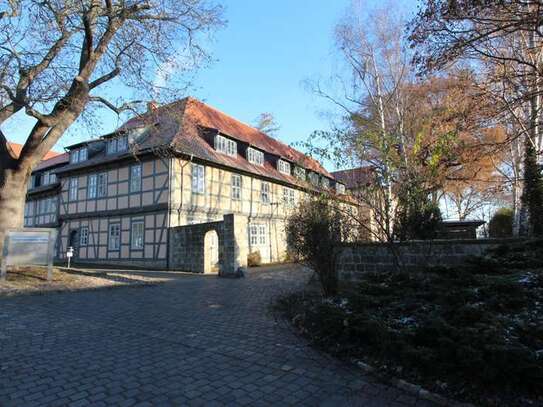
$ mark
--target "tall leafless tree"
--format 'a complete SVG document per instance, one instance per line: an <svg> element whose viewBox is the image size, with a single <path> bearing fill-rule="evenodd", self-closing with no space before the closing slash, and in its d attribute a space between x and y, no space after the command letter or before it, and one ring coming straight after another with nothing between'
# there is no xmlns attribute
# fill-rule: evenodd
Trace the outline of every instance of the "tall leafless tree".
<svg viewBox="0 0 543 407"><path fill-rule="evenodd" d="M176 97L186 84L184 77L172 72L186 72L209 60L209 56L203 46L203 39L223 23L221 7L210 0L11 0L0 4L0 126L18 114L25 114L35 121L18 158L10 149L5 136L0 131L0 253L6 228L22 226L27 181L32 170L72 124L95 102L118 113L132 106L136 97L169 98ZM117 91L111 87L115 82L132 91L119 98L107 99Z"/></svg>

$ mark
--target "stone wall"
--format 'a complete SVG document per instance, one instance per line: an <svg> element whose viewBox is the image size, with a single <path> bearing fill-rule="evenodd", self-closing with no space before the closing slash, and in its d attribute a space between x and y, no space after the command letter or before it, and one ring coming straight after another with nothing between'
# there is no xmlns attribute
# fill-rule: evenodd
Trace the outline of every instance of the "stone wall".
<svg viewBox="0 0 543 407"><path fill-rule="evenodd" d="M393 249L401 260L405 270L412 270L434 265L441 265L452 266L464 263L469 256L482 255L488 250L496 247L502 244L514 241L513 239L480 239L478 240L443 240L406 242L394 244ZM382 243L360 243L344 245L338 258L337 269L340 281L347 282L360 280L360 276L366 272L376 272L393 270L395 266L395 258L389 245Z"/></svg>
<svg viewBox="0 0 543 407"><path fill-rule="evenodd" d="M235 274L239 267L245 267L247 255L246 248L246 221L241 217L232 214L224 215L223 221L210 222L173 227L169 229L169 269L201 273L206 272L206 264L209 260L210 251L206 244L205 236L209 232L215 231L218 235L219 257L219 274L226 276Z"/></svg>

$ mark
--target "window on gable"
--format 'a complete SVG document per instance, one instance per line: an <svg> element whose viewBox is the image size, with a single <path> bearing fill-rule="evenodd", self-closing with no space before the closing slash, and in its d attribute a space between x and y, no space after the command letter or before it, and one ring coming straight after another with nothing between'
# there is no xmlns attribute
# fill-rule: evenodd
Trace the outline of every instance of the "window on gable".
<svg viewBox="0 0 543 407"><path fill-rule="evenodd" d="M117 153L117 139L115 138L111 139L110 138L107 142L107 154L113 154Z"/></svg>
<svg viewBox="0 0 543 407"><path fill-rule="evenodd" d="M255 164L260 165L264 165L264 154L263 152L250 147L247 150L247 160L252 163Z"/></svg>
<svg viewBox="0 0 543 407"><path fill-rule="evenodd" d="M221 135L217 134L215 137L215 149L218 151L231 156L236 156L237 154L237 145L235 141L227 138Z"/></svg>
<svg viewBox="0 0 543 407"><path fill-rule="evenodd" d="M117 152L123 152L128 150L128 139L126 135L122 136L120 136L117 140Z"/></svg>
<svg viewBox="0 0 543 407"><path fill-rule="evenodd" d="M192 164L192 192L195 193L201 194L205 193L205 169L203 165L196 164Z"/></svg>
<svg viewBox="0 0 543 407"><path fill-rule="evenodd" d="M79 151L79 162L86 161L88 157L88 151L87 147L82 147Z"/></svg>
<svg viewBox="0 0 543 407"><path fill-rule="evenodd" d="M297 166L296 166L294 170L294 175L299 179L305 181L306 177L306 172L304 168Z"/></svg>
<svg viewBox="0 0 543 407"><path fill-rule="evenodd" d="M88 157L88 152L87 147L83 147L81 148L75 149L71 151L70 152L70 163L75 164L73 163L78 163L84 161L86 161Z"/></svg>
<svg viewBox="0 0 543 407"><path fill-rule="evenodd" d="M265 204L269 204L270 202L270 184L267 182L261 182L261 202Z"/></svg>
<svg viewBox="0 0 543 407"><path fill-rule="evenodd" d="M144 223L143 221L140 221L132 223L131 232L131 248L136 250L140 250L144 248Z"/></svg>
<svg viewBox="0 0 543 407"><path fill-rule="evenodd" d="M50 183L49 172L47 171L43 173L42 178L42 184L44 185L48 185Z"/></svg>
<svg viewBox="0 0 543 407"><path fill-rule="evenodd" d="M88 227L81 227L80 230L80 246L86 246L88 245L88 241L89 231Z"/></svg>
<svg viewBox="0 0 543 407"><path fill-rule="evenodd" d="M109 250L119 250L120 248L120 225L119 223L109 224L108 242L108 246Z"/></svg>
<svg viewBox="0 0 543 407"><path fill-rule="evenodd" d="M314 172L310 172L308 178L309 176L309 179L310 183L316 186L320 185L319 184L319 176L318 174Z"/></svg>
<svg viewBox="0 0 543 407"><path fill-rule="evenodd" d="M240 175L234 174L233 174L231 178L231 195L232 199L236 200L240 200L241 199L241 195L242 179Z"/></svg>
<svg viewBox="0 0 543 407"><path fill-rule="evenodd" d="M284 160L280 159L279 159L277 164L279 172L280 172L286 175L291 175L291 167L290 163Z"/></svg>
<svg viewBox="0 0 543 407"><path fill-rule="evenodd" d="M137 165L132 165L130 168L130 192L137 192L141 190L142 170L141 164L135 164Z"/></svg>
<svg viewBox="0 0 543 407"><path fill-rule="evenodd" d="M321 176L321 183L322 187L326 189L330 188L330 180L327 178L323 176L322 178Z"/></svg>

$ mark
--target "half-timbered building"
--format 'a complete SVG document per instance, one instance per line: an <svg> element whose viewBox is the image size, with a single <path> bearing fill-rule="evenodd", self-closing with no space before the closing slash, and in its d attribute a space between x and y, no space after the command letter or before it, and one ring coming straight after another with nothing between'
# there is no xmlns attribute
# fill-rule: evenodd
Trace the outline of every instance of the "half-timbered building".
<svg viewBox="0 0 543 407"><path fill-rule="evenodd" d="M56 196L56 218L50 218L46 226L57 225L60 231L57 252L59 259L64 258L67 248L73 246L76 262L160 268L171 268L172 249L169 239L173 228L221 221L225 215L235 214L238 229L243 228L244 239L237 237L238 265L246 265L246 255L258 251L264 264L284 260L286 252L285 221L291 208L307 194L321 188L344 194L344 188L319 162L247 125L191 97L166 105L150 104L147 112L131 119L112 134L70 146L63 162L51 172L56 186L52 190L51 197ZM216 235L210 242L210 252L219 246ZM34 172L34 177L41 176L42 169ZM28 197L30 202L33 192L30 188Z"/></svg>

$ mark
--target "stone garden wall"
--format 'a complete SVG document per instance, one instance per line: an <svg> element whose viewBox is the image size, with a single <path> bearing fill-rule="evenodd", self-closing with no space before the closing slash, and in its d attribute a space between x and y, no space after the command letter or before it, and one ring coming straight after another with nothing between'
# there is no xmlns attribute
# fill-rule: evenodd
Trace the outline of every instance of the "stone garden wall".
<svg viewBox="0 0 543 407"><path fill-rule="evenodd" d="M397 243L393 245L393 249L398 255L394 256L388 244L382 243L365 243L349 244L344 246L338 258L337 268L340 281L345 282L358 281L363 273L370 272L388 271L395 268L395 257L401 259L404 269L409 270L420 269L426 266L433 266L437 265L452 266L464 263L469 256L482 255L488 250L507 243L515 241L514 239L475 239L473 240L448 240L418 241Z"/></svg>
<svg viewBox="0 0 543 407"><path fill-rule="evenodd" d="M234 275L239 267L246 267L247 249L246 226L247 220L243 217L230 214L224 216L222 221L209 222L169 228L169 268L175 270L204 273L210 252L205 243L205 237L208 232L215 231L218 235L220 274L225 276Z"/></svg>

